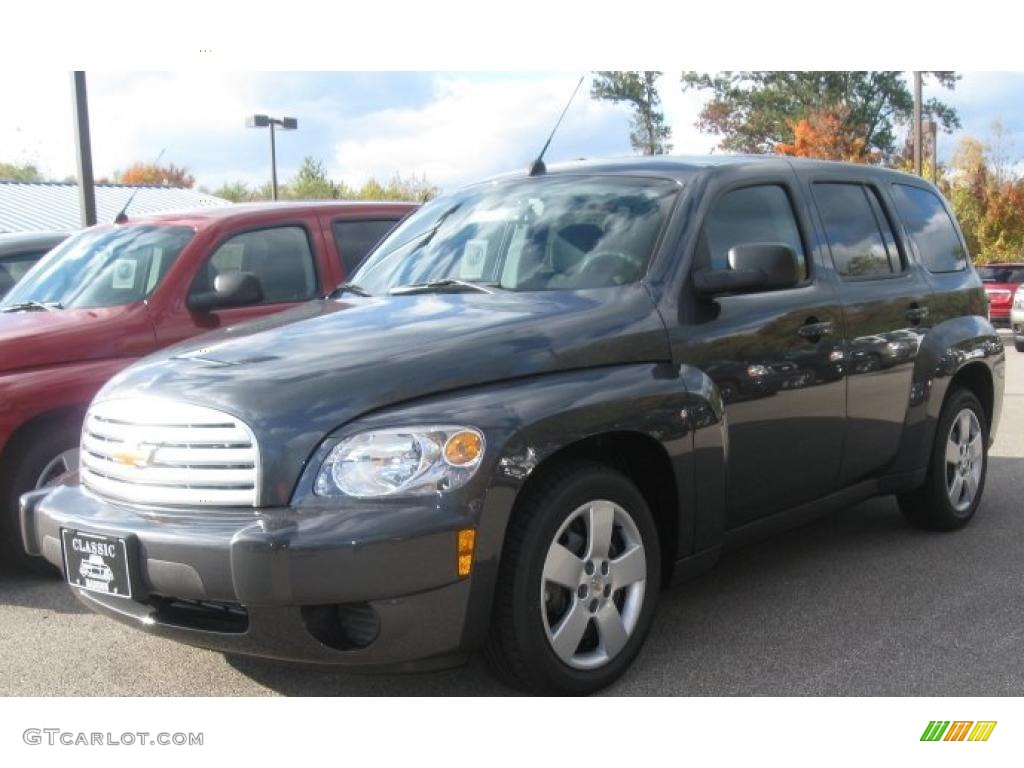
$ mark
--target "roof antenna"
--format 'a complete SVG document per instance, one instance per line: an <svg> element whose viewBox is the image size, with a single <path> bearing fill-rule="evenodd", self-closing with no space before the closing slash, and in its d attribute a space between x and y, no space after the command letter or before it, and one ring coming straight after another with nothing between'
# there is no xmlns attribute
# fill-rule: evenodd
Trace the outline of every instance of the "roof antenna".
<svg viewBox="0 0 1024 768"><path fill-rule="evenodd" d="M114 223L117 224L122 224L127 223L128 219L126 212L133 201L136 194L140 186L136 186L126 203L119 213L115 216ZM166 148L162 148L156 159L153 163L154 166L158 164L166 150Z"/></svg>
<svg viewBox="0 0 1024 768"><path fill-rule="evenodd" d="M546 167L543 161L543 157L547 150L555 133L559 127L568 109L575 97L584 79L582 74L570 98L558 119L540 153L530 166L528 175L532 177L546 173Z"/></svg>

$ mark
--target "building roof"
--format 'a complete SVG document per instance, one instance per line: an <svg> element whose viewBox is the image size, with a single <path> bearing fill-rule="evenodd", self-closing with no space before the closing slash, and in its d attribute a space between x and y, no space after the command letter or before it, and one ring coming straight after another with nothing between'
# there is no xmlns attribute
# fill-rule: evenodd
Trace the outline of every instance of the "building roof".
<svg viewBox="0 0 1024 768"><path fill-rule="evenodd" d="M77 183L55 182L32 183L0 181L0 232L53 231L70 231L81 227ZM129 216L188 210L204 207L217 207L230 205L229 201L193 190L159 186L135 186L111 184L99 184L95 186L98 223L111 223L134 192L135 196L128 211Z"/></svg>

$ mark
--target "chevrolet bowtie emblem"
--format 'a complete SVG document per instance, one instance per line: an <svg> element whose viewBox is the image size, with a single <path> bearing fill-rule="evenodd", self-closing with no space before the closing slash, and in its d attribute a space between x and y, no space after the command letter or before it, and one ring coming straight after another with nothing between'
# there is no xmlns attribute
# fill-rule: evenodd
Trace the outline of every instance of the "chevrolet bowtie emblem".
<svg viewBox="0 0 1024 768"><path fill-rule="evenodd" d="M157 446L140 444L134 445L127 445L123 448L112 455L112 459L115 463L127 466L132 466L138 468L143 468L148 467Z"/></svg>

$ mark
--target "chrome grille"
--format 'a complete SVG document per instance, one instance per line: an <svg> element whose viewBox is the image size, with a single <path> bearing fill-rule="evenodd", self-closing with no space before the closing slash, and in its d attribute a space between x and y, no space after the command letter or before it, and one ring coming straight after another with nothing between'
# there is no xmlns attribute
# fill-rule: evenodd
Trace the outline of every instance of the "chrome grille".
<svg viewBox="0 0 1024 768"><path fill-rule="evenodd" d="M80 474L83 485L99 495L123 501L159 506L186 506L255 507L258 502L259 451L253 433L244 423L220 411L173 401L141 399L106 400L93 405L87 415L82 433Z"/></svg>

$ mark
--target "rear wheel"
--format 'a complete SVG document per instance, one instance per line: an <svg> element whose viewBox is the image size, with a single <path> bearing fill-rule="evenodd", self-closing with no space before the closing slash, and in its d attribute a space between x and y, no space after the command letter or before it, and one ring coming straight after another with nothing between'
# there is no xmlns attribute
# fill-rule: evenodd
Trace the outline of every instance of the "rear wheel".
<svg viewBox="0 0 1024 768"><path fill-rule="evenodd" d="M643 497L627 477L609 468L589 462L568 465L539 483L520 504L509 529L502 558L492 625L484 656L501 679L515 687L544 693L587 694L606 686L620 676L636 656L650 627L659 588L660 559L656 525Z"/></svg>
<svg viewBox="0 0 1024 768"><path fill-rule="evenodd" d="M28 556L24 551L21 539L18 500L26 492L51 485L66 472L77 468L80 433L80 424L73 418L41 424L31 433L10 446L7 454L10 458L0 480L0 514L0 550L6 563L40 572L51 571L49 564L40 558Z"/></svg>
<svg viewBox="0 0 1024 768"><path fill-rule="evenodd" d="M983 407L973 392L959 387L950 393L944 406L937 426L931 460L924 485L915 491L898 497L901 510L908 521L917 527L934 530L953 530L963 527L971 520L981 500L987 471L988 424Z"/></svg>
<svg viewBox="0 0 1024 768"><path fill-rule="evenodd" d="M1024 339L1014 338L1014 344L1016 351L1020 352L1024 352Z"/></svg>

